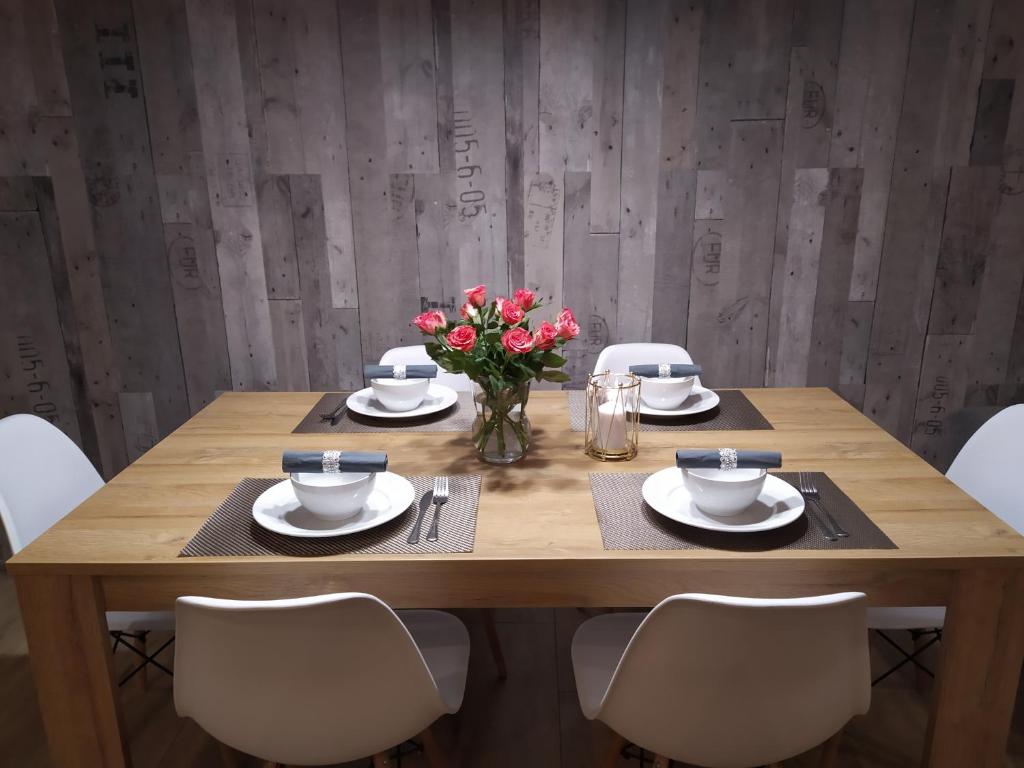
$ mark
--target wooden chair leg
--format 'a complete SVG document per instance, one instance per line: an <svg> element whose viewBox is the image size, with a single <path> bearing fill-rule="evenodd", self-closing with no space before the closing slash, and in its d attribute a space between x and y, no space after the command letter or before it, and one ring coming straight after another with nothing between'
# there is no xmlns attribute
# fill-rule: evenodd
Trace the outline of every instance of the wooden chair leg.
<svg viewBox="0 0 1024 768"><path fill-rule="evenodd" d="M392 765L388 752L382 752L373 756L373 768L390 768Z"/></svg>
<svg viewBox="0 0 1024 768"><path fill-rule="evenodd" d="M843 731L839 731L823 743L819 760L819 768L837 768L839 764L839 749Z"/></svg>
<svg viewBox="0 0 1024 768"><path fill-rule="evenodd" d="M614 768L620 755L622 749L625 745L625 738L614 732L613 737L609 746L601 768Z"/></svg>
<svg viewBox="0 0 1024 768"><path fill-rule="evenodd" d="M503 680L507 679L507 670L500 639L498 635L494 619L493 610L484 608L482 613L490 651L494 662L497 669L499 678Z"/></svg>
<svg viewBox="0 0 1024 768"><path fill-rule="evenodd" d="M429 727L420 734L424 752L429 768L445 768L446 762L434 736L432 729Z"/></svg>
<svg viewBox="0 0 1024 768"><path fill-rule="evenodd" d="M151 666L147 663L144 663L140 671L137 673L141 680L141 688L143 692L147 691L149 686L148 667ZM148 632L141 632L139 635L138 644L139 650L141 650L143 654L148 655L147 644Z"/></svg>

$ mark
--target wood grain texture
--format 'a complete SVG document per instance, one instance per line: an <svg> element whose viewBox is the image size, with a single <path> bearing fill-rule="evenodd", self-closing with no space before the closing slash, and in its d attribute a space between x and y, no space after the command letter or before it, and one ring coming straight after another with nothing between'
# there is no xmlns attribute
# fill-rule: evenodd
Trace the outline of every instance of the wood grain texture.
<svg viewBox="0 0 1024 768"><path fill-rule="evenodd" d="M39 214L72 396L70 418L90 456L109 477L128 461L119 394L152 399L160 438L225 389L340 387L388 347L422 340L407 322L425 308L457 313L463 288L483 282L495 296L526 284L575 309L586 333L567 349L576 386L601 343L652 339L685 345L698 357L711 384L817 384L835 388L904 440L911 441L920 397L934 388L921 377L944 338L965 336L953 407L996 406L1024 399L1021 241L1024 213L1024 99L1020 88L1024 12L1014 0L715 0L414 0L305 1L257 0L108 0L92 4L6 0L0 3L0 210ZM821 240L791 257L794 179L809 171L828 173L827 193L815 212ZM0 284L0 302L33 303L8 280ZM11 412L19 389L5 379L0 394ZM290 178L311 194L296 212ZM587 232L577 229L585 186Z"/></svg>

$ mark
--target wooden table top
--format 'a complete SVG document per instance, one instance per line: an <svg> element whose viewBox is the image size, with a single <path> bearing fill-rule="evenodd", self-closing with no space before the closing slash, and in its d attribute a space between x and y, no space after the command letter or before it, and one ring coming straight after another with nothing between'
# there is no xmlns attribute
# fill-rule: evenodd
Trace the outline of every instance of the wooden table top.
<svg viewBox="0 0 1024 768"><path fill-rule="evenodd" d="M7 564L12 573L158 574L173 569L240 568L281 563L292 569L338 567L337 561L385 560L532 561L570 560L652 560L728 564L734 561L863 563L885 561L894 569L918 559L949 568L1000 564L1021 566L1012 560L1024 556L1024 540L909 450L828 389L744 389L745 393L775 427L772 431L641 432L639 457L629 463L603 464L582 454L583 433L570 432L565 392L537 391L531 397L529 412L534 428L534 443L525 461L508 467L492 467L476 461L467 433L360 433L335 436L290 433L320 397L322 393L226 393L151 450ZM387 450L392 471L404 474L479 473L483 476L475 549L470 554L346 555L324 558L178 558L179 551L242 477L281 477L280 458L283 448ZM894 550L785 550L753 553L704 550L658 551L604 551L587 480L589 471L653 471L672 464L675 447L723 447L781 449L785 471L824 470L899 547Z"/></svg>

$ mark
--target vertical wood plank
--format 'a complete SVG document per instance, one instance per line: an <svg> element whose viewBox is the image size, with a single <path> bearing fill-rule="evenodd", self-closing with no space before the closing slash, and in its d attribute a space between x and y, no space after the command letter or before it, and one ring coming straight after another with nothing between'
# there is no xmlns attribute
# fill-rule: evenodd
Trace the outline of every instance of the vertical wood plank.
<svg viewBox="0 0 1024 768"><path fill-rule="evenodd" d="M974 166L1001 165L1004 159L1004 147L1006 140L1016 81L1012 79L983 79L979 88L978 103L970 152L970 164Z"/></svg>
<svg viewBox="0 0 1024 768"><path fill-rule="evenodd" d="M453 231L452 220L458 213L458 206L452 197L455 184L454 172L436 175L416 175L414 179L417 250L417 259L419 274L419 310L424 311L433 308L443 309L449 317L455 314L465 299L461 281L457 248L448 238Z"/></svg>
<svg viewBox="0 0 1024 768"><path fill-rule="evenodd" d="M39 213L33 212L0 212L0 261L4 266L4 277L0 307L0 405L4 415L22 412L34 414L51 422L77 442L81 442L74 393L58 317L58 312ZM23 301L22 296L30 296L32 301Z"/></svg>
<svg viewBox="0 0 1024 768"><path fill-rule="evenodd" d="M303 301L292 299L270 299L269 305L274 338L279 389L286 391L308 391L310 387L309 370L304 329Z"/></svg>
<svg viewBox="0 0 1024 768"><path fill-rule="evenodd" d="M665 30L664 73L662 108L661 149L663 168L680 169L695 168L697 155L697 106L699 83L700 40L704 11L703 4L680 0L669 0Z"/></svg>
<svg viewBox="0 0 1024 768"><path fill-rule="evenodd" d="M524 208L528 180L538 169L537 147L539 68L539 15L538 0L505 0L503 7L505 116L506 143L505 150L505 183L509 285L525 285L524 237L525 233Z"/></svg>
<svg viewBox="0 0 1024 768"><path fill-rule="evenodd" d="M859 409L863 408L866 390L866 379L874 310L874 302L855 302L851 301L847 303L845 322L843 326L843 337L840 367L839 393L849 402Z"/></svg>
<svg viewBox="0 0 1024 768"><path fill-rule="evenodd" d="M130 462L134 462L157 443L160 437L152 393L121 392L119 396L126 445Z"/></svg>
<svg viewBox="0 0 1024 768"><path fill-rule="evenodd" d="M868 0L845 4L829 165L833 167L863 167L864 173L853 274L850 287L850 301L873 301L877 287L899 118L902 103L914 5L913 0Z"/></svg>
<svg viewBox="0 0 1024 768"><path fill-rule="evenodd" d="M296 64L290 27L296 22L291 16L291 4L283 0L253 0L253 21L257 44L260 86L262 97L261 106L266 133L266 153L262 170L276 174L299 173L305 171L303 136L295 90L296 80Z"/></svg>
<svg viewBox="0 0 1024 768"><path fill-rule="evenodd" d="M256 191L268 295L268 299L301 299L291 211L290 189L285 175L259 174Z"/></svg>
<svg viewBox="0 0 1024 768"><path fill-rule="evenodd" d="M788 239L782 271L784 278L780 280L778 335L775 345L776 357L774 364L767 367L775 374L768 381L777 386L802 386L806 384L809 358L811 353L811 338L822 248L829 176L828 170L823 168L796 169L793 181L793 192L789 210Z"/></svg>
<svg viewBox="0 0 1024 768"><path fill-rule="evenodd" d="M331 0L308 0L292 6L292 37L296 64L295 89L303 140L304 172L320 174L327 236L325 247L329 264L332 305L337 308L354 308L358 306L352 205L350 196L347 123L339 32L338 4Z"/></svg>
<svg viewBox="0 0 1024 768"><path fill-rule="evenodd" d="M418 307L419 287L417 278L415 223L411 176L392 176L387 173L387 139L382 127L385 123L382 87L377 9L374 3L364 0L347 6L348 14L341 30L344 71L360 73L347 82L345 91L350 178L355 248L359 255L356 263L361 306L373 314L373 322L360 323L361 349L366 360L376 360L390 347L419 343L420 334L409 324ZM307 331L307 344L313 341ZM311 354L310 365L316 365ZM311 385L316 377L311 374Z"/></svg>
<svg viewBox="0 0 1024 768"><path fill-rule="evenodd" d="M21 0L24 16L36 103L40 114L47 116L71 116L71 108L59 31L55 11L52 0L37 2L33 0Z"/></svg>
<svg viewBox="0 0 1024 768"><path fill-rule="evenodd" d="M142 74L146 82L146 112L160 201L164 243L170 275L190 412L194 414L214 399L216 391L231 389L226 334L216 250L198 120L184 1L167 3L150 0L134 0L133 14L138 34Z"/></svg>
<svg viewBox="0 0 1024 768"><path fill-rule="evenodd" d="M954 449L949 440L949 417L963 406L967 384L967 377L961 374L971 356L971 345L974 337L970 335L944 334L929 334L926 338L910 447L923 458L942 472L947 468Z"/></svg>
<svg viewBox="0 0 1024 768"><path fill-rule="evenodd" d="M784 147L776 229L769 323L769 343L765 380L772 381L775 375L774 367L777 358L776 339L781 339L780 316L785 304L784 285L786 275L787 247L789 242L790 208L798 191L793 184L795 169L827 168L832 127L840 33L843 4L837 0L814 2L801 1L796 4L789 65L789 86L786 107Z"/></svg>
<svg viewBox="0 0 1024 768"><path fill-rule="evenodd" d="M434 36L435 76L438 148L439 156L439 167L442 172L454 170L454 88L452 64L452 25L450 0L431 0Z"/></svg>
<svg viewBox="0 0 1024 768"><path fill-rule="evenodd" d="M873 318L865 396L865 413L900 439L906 441L910 438L920 365L933 287L949 178L949 170L925 167L899 169L895 172L892 185L892 198L901 202L889 211Z"/></svg>
<svg viewBox="0 0 1024 768"><path fill-rule="evenodd" d="M773 241L775 232L775 205L778 192L783 138L781 120L737 121L732 123L726 196L728 215L721 228L721 245L716 254L713 237L702 241L700 246L710 248L694 259L694 282L700 284L700 297L692 294L688 327L688 347L695 360L701 360L711 386L759 386L763 384L768 325L768 310ZM695 236L702 238L711 233L697 229Z"/></svg>
<svg viewBox="0 0 1024 768"><path fill-rule="evenodd" d="M625 24L626 6L624 0L597 0L595 5L593 67L594 128L590 154L591 177L590 226L593 233L618 233L620 222L620 199L622 156L622 115L623 109Z"/></svg>
<svg viewBox="0 0 1024 768"><path fill-rule="evenodd" d="M863 384L866 359L867 333L859 334L859 315L850 313L850 304L847 300L852 273L863 176L863 169L838 168L829 170L829 186L821 248L806 383L810 386L827 386L842 392L844 360L851 366L850 374L859 369L859 382Z"/></svg>
<svg viewBox="0 0 1024 768"><path fill-rule="evenodd" d="M566 387L583 388L601 350L616 337L619 238L611 234L590 234L590 174L576 172L565 172L565 297L566 305L572 308L581 326L581 335L564 347L567 360L566 371L572 378Z"/></svg>
<svg viewBox="0 0 1024 768"><path fill-rule="evenodd" d="M379 11L382 79L385 97L388 169L394 173L435 173L439 171L437 128L437 107L435 93L433 27L430 0L380 0Z"/></svg>
<svg viewBox="0 0 1024 768"><path fill-rule="evenodd" d="M59 213L58 222L73 314L77 323L79 343L82 351L82 373L92 421L97 437L99 456L91 458L99 464L105 477L110 478L128 464L117 393L121 388L121 375L116 363L109 325L85 178L81 166L77 141L70 118L44 118L41 127L46 138L47 162L53 184L54 206Z"/></svg>
<svg viewBox="0 0 1024 768"><path fill-rule="evenodd" d="M616 326L616 341L645 341L651 338L653 314L650 300L654 290L660 136L661 122L650 117L660 111L662 95L664 25L666 0L627 6L624 79L630 84L624 95L622 173L619 262L618 311Z"/></svg>
<svg viewBox="0 0 1024 768"><path fill-rule="evenodd" d="M82 4L57 2L69 90L75 110L74 123L89 195L106 306L117 363L125 391L152 392L161 434L166 434L181 424L190 413L160 219L159 200L149 139L142 79L135 67L139 57L131 8L127 0Z"/></svg>
<svg viewBox="0 0 1024 768"><path fill-rule="evenodd" d="M701 35L700 86L698 98L697 168L712 169L725 167L729 153L730 121L740 119L781 119L785 116L790 37L793 3L788 0L725 0L707 3Z"/></svg>
<svg viewBox="0 0 1024 768"><path fill-rule="evenodd" d="M525 286L536 293L541 301L550 306L543 314L552 322L563 303L563 214L564 210L563 173L552 174L540 173L530 179L525 208Z"/></svg>
<svg viewBox="0 0 1024 768"><path fill-rule="evenodd" d="M594 46L595 0L540 0L540 16L539 163L541 172L556 173L563 170L589 171L594 115Z"/></svg>
<svg viewBox="0 0 1024 768"><path fill-rule="evenodd" d="M699 220L704 219L724 219L726 214L725 209L725 192L727 184L726 171L720 170L701 170L697 172L697 188L695 218Z"/></svg>
<svg viewBox="0 0 1024 768"><path fill-rule="evenodd" d="M998 187L1000 172L999 167L959 167L952 170L935 278L928 328L929 335L972 334L978 308L990 241L990 230L994 212L998 209L999 199Z"/></svg>
<svg viewBox="0 0 1024 768"><path fill-rule="evenodd" d="M453 221L453 242L457 242L462 280L466 286L487 283L496 295L508 292L507 234L506 229L504 159L505 137L503 84L504 70L502 58L503 20L500 0L452 0L452 57L454 98L453 149L455 156L457 215Z"/></svg>
<svg viewBox="0 0 1024 768"><path fill-rule="evenodd" d="M0 211L29 211L36 210L38 206L34 190L32 177L26 176L1 176L0 181Z"/></svg>
<svg viewBox="0 0 1024 768"><path fill-rule="evenodd" d="M307 349L308 385L315 391L334 390L358 385L362 380L362 359L353 310L333 308L331 303L330 272L325 245L326 237L325 214L319 176L311 175L289 176L289 182L297 262L299 267L302 300L303 334Z"/></svg>
<svg viewBox="0 0 1024 768"><path fill-rule="evenodd" d="M258 212L256 202L248 139L248 123L241 77L241 67L234 5L224 0L210 3L186 0L187 14L200 126L222 292L231 378L234 389L249 390L274 389L277 377Z"/></svg>
<svg viewBox="0 0 1024 768"><path fill-rule="evenodd" d="M684 345L687 335L687 321L690 292L691 265L696 189L696 171L691 169L672 168L662 170L660 175L655 253L654 290L652 300L652 341Z"/></svg>

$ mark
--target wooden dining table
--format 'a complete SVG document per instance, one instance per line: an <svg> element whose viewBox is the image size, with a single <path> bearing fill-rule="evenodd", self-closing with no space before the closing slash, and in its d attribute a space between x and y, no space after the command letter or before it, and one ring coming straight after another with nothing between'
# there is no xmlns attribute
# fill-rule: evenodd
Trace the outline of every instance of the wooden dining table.
<svg viewBox="0 0 1024 768"><path fill-rule="evenodd" d="M981 768L1003 764L1024 647L1024 539L903 445L828 389L743 389L774 429L754 431L640 432L639 456L629 462L605 465L583 454L583 434L571 431L565 391L535 391L528 401L534 441L524 461L502 468L479 463L467 433L398 431L374 433L292 434L296 425L317 403L323 393L225 393L158 444L6 564L16 582L35 679L51 752L58 766L129 766L104 612L171 609L181 594L244 599L281 598L344 591L368 591L395 607L649 607L673 593L698 592L785 598L859 589L874 606L945 605L948 610L922 765ZM180 557L181 549L243 477L281 477L281 453L285 449L387 450L392 471L405 475L479 473L482 477L474 551L460 554L345 555L318 557ZM587 473L598 471L650 472L673 464L677 447L724 447L781 450L784 471L824 471L896 545L895 549L728 551L710 549L614 551L604 549Z"/></svg>

